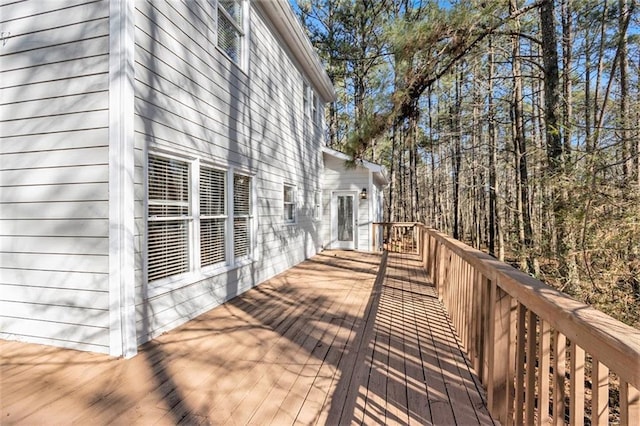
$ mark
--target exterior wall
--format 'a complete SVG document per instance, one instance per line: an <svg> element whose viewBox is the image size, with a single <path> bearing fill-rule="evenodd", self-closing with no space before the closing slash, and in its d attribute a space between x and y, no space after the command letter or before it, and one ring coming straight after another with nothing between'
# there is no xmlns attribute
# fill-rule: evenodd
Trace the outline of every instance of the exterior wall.
<svg viewBox="0 0 640 426"><path fill-rule="evenodd" d="M313 221L314 191L320 188L321 155L319 155L322 132L308 123L303 113L303 77L297 66L253 4L250 8L249 50L245 69L241 69L224 56L213 43L216 29L212 26L215 2L136 2L135 22L136 62L135 70L136 226L136 309L138 342L141 343L210 309L314 254L320 245L318 222ZM146 282L145 272L146 204L145 173L147 153L156 151L210 161L223 167L233 167L253 175L255 210L254 228L255 248L253 262L215 275L197 275L169 289L159 289ZM296 185L298 195L297 224L285 226L283 218L283 183Z"/></svg>
<svg viewBox="0 0 640 426"><path fill-rule="evenodd" d="M322 233L323 247L327 248L331 248L331 220L331 205L332 193L335 191L352 191L360 194L363 188L367 188L367 190L370 195L367 200L361 200L358 196L355 201L358 205L358 224L356 228L357 235L356 240L357 243L355 249L360 250L370 250L370 241L371 227L372 191L371 174L369 170L361 166L353 168L346 168L344 160L330 155L324 155L323 198L323 228Z"/></svg>
<svg viewBox="0 0 640 426"><path fill-rule="evenodd" d="M0 152L2 159L0 166L1 240L0 259L0 337L101 352L109 351L109 213L108 198L109 154L108 137L109 115L109 4L75 0L67 3L34 1L1 4L3 42L0 46L1 60Z"/></svg>

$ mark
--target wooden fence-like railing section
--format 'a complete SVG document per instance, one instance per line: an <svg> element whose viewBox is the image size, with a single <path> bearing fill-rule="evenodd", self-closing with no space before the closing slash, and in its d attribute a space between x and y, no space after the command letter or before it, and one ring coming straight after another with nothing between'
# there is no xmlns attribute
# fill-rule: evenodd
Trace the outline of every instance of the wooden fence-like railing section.
<svg viewBox="0 0 640 426"><path fill-rule="evenodd" d="M640 331L624 324L599 311L579 302L512 267L445 235L418 223L378 223L384 237L384 248L390 251L414 252L420 255L427 272L447 310L470 360L487 391L488 407L493 416L504 424L562 424L581 425L588 421L597 426L618 420L623 425L640 424Z"/></svg>

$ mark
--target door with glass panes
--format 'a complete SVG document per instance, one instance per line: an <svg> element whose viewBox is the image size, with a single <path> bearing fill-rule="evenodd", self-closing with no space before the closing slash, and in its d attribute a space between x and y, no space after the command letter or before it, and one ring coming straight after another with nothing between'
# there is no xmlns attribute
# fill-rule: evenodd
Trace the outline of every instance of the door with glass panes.
<svg viewBox="0 0 640 426"><path fill-rule="evenodd" d="M357 192L333 192L332 197L332 248L343 249L348 249L352 250L356 248L357 212Z"/></svg>

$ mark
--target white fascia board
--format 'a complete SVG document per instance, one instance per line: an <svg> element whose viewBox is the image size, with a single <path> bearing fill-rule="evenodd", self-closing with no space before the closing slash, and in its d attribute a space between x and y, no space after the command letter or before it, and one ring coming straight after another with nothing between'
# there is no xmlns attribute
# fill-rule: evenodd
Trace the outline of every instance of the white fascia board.
<svg viewBox="0 0 640 426"><path fill-rule="evenodd" d="M311 43L287 0L263 0L255 2L269 19L285 42L289 47L306 74L311 79L310 82L316 89L318 94L325 103L335 101L337 98L334 87Z"/></svg>

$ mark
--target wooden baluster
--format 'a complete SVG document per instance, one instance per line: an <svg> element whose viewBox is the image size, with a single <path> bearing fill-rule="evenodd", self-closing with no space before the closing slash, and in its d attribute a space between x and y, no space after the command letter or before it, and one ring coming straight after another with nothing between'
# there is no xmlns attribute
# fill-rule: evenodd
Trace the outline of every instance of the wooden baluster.
<svg viewBox="0 0 640 426"><path fill-rule="evenodd" d="M620 419L622 425L634 425L640 424L640 391L621 379L620 384Z"/></svg>
<svg viewBox="0 0 640 426"><path fill-rule="evenodd" d="M476 270L475 276L474 289L475 287L474 306L474 311L473 322L475 327L474 358L472 359L474 371L481 377L480 370L482 363L482 327L482 276L480 272Z"/></svg>
<svg viewBox="0 0 640 426"><path fill-rule="evenodd" d="M565 385L566 363L566 337L557 331L555 331L554 338L554 362L553 366L554 374L554 400L553 404L554 416L554 421L556 425L564 425L565 415Z"/></svg>
<svg viewBox="0 0 640 426"><path fill-rule="evenodd" d="M570 350L570 425L575 426L584 424L584 375L585 353L583 349L575 344L575 342L571 341Z"/></svg>
<svg viewBox="0 0 640 426"><path fill-rule="evenodd" d="M438 282L437 288L440 300L443 300L445 290L444 289L443 281L445 276L445 258L447 254L447 250L444 244L440 242L438 251L439 253Z"/></svg>
<svg viewBox="0 0 640 426"><path fill-rule="evenodd" d="M513 425L515 418L515 382L516 368L517 328L519 309L518 311L519 304L517 299L510 297L509 339L509 352L507 364L507 377L506 381L507 385L506 393L507 399L507 425Z"/></svg>
<svg viewBox="0 0 640 426"><path fill-rule="evenodd" d="M469 357L472 366L474 366L477 354L476 348L477 348L477 298L477 290L476 283L477 271L472 266L470 274L470 296L469 300L470 304L470 311L469 316L470 320L468 324L469 328L469 350L468 348Z"/></svg>
<svg viewBox="0 0 640 426"><path fill-rule="evenodd" d="M440 252L440 243L434 238L436 237L431 237L432 241L432 248L433 252L432 267L433 270L432 275L432 280L435 280L437 276L436 275L436 270L438 263L438 255ZM438 288L436 285L436 289Z"/></svg>
<svg viewBox="0 0 640 426"><path fill-rule="evenodd" d="M508 382L510 365L509 358L509 346L511 322L511 297L492 281L490 292L489 331L489 341L493 343L489 345L489 380L487 384L488 406L491 414L504 424L508 423L510 394Z"/></svg>
<svg viewBox="0 0 640 426"><path fill-rule="evenodd" d="M526 363L526 370L525 413L525 424L530 425L535 423L535 405L536 397L535 393L536 373L536 334L537 317L535 313L531 311L528 311L527 320L527 340Z"/></svg>
<svg viewBox="0 0 640 426"><path fill-rule="evenodd" d="M592 387L591 416L591 423L593 426L598 425L608 425L609 419L608 401L609 395L609 368L600 362L596 357L592 357L592 375L591 373Z"/></svg>
<svg viewBox="0 0 640 426"><path fill-rule="evenodd" d="M539 325L539 330L538 385L538 425L540 425L548 423L549 417L549 383L550 361L550 340L551 332L550 325L545 321L540 318Z"/></svg>
<svg viewBox="0 0 640 426"><path fill-rule="evenodd" d="M458 257L454 252L451 256L451 276L449 284L450 284L447 305L450 311L450 315L453 323L457 330L458 326L455 320L456 320L456 304L457 298L454 296L457 294L458 274Z"/></svg>
<svg viewBox="0 0 640 426"><path fill-rule="evenodd" d="M525 400L525 383L526 341L526 332L527 310L525 306L521 304L518 304L517 317L517 326L516 349L515 382L515 424L520 425L524 424L524 418L525 408L524 404Z"/></svg>
<svg viewBox="0 0 640 426"><path fill-rule="evenodd" d="M490 280L486 277L482 276L482 301L483 299L482 308L482 322L483 326L482 333L484 340L482 356L481 370L479 373L483 384L487 387L489 379L489 356L490 348L493 344L493 342L490 338L490 331L491 327L489 322L491 317L490 312L491 308L490 301L491 289L492 285Z"/></svg>
<svg viewBox="0 0 640 426"><path fill-rule="evenodd" d="M465 320L464 318L466 348L468 352L472 347L472 324L473 318L471 317L472 311L472 285L473 267L468 263L466 264L467 268L465 278L465 308L464 312Z"/></svg>

